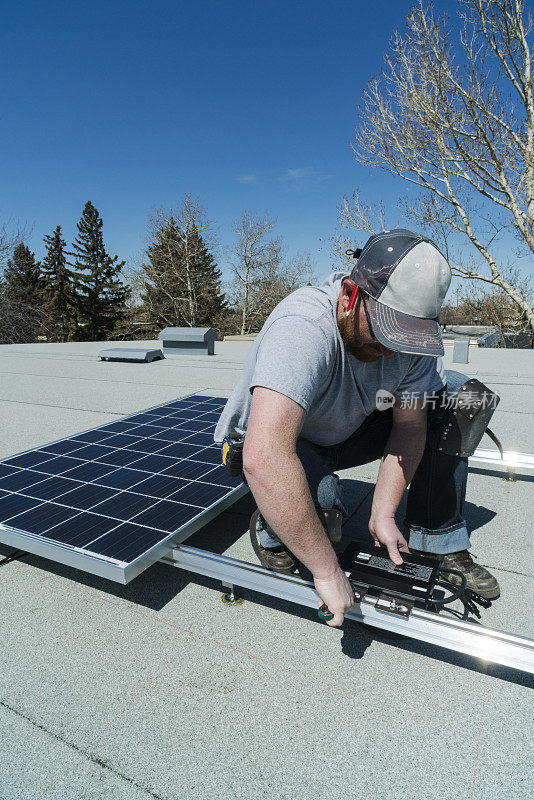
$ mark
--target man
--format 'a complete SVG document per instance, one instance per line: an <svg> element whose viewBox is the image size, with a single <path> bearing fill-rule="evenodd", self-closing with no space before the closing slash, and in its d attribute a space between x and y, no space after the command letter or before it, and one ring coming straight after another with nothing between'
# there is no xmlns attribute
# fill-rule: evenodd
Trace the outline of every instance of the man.
<svg viewBox="0 0 534 800"><path fill-rule="evenodd" d="M462 514L467 474L467 459L443 454L438 449L438 427L444 413L443 397L466 381L465 376L444 371L441 359L443 348L438 316L451 279L450 267L432 240L403 228L369 237L350 276L335 272L321 287L302 287L280 302L267 320L248 355L240 381L228 401L216 428L215 440L246 434L243 455L244 473L259 509L252 521L251 536L254 548L264 566L286 574L294 570L298 559L312 574L317 592L335 616L328 624L339 627L352 603L352 591L331 544L332 516L347 516L336 471L381 459L368 528L376 543L387 547L392 562L402 564L402 552L408 552L408 541L396 525L395 513L406 489L410 485L404 527L412 550L439 555L444 565L463 571L471 588L490 599L500 595L496 578L471 559L469 537ZM394 406L382 409L389 398Z"/></svg>

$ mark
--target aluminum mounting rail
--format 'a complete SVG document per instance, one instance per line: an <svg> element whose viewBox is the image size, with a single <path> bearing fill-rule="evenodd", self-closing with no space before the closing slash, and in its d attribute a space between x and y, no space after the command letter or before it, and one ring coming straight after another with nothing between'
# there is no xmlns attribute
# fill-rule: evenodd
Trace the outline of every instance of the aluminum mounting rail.
<svg viewBox="0 0 534 800"><path fill-rule="evenodd" d="M347 613L346 618L479 658L483 661L496 663L534 674L534 640L431 612L413 608L407 618L389 611L376 608L376 597L366 596ZM317 608L318 595L311 583L295 575L289 576L274 573L262 567L225 556L184 545L178 545L161 561L194 573L221 580L225 586L242 587L308 607Z"/></svg>
<svg viewBox="0 0 534 800"><path fill-rule="evenodd" d="M504 457L502 460L498 450L479 448L475 452L469 459L469 465L474 466L483 465L487 468L505 471L511 480L516 474L534 474L534 454L524 453L512 451L504 451Z"/></svg>

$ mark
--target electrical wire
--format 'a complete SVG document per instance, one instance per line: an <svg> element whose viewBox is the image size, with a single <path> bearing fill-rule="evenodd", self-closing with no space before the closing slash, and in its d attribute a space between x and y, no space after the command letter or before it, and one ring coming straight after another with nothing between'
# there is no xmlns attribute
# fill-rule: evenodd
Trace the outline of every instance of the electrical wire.
<svg viewBox="0 0 534 800"><path fill-rule="evenodd" d="M435 585L440 585L449 590L453 590L453 593L449 597L443 598L432 598L431 602L434 605L443 606L451 603L458 599L460 599L466 589L467 583L467 578L464 573L454 569L444 567L440 567L440 572L445 572L459 576L461 580L460 586L458 587L450 581L444 580L438 580Z"/></svg>

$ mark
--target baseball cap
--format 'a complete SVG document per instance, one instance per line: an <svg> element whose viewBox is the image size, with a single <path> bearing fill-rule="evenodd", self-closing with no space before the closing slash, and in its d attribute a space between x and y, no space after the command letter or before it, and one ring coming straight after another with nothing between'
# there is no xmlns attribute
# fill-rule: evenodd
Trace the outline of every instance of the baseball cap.
<svg viewBox="0 0 534 800"><path fill-rule="evenodd" d="M424 235L405 229L394 229L371 236L363 248L349 277L368 295L368 307L375 335L379 342L389 349L400 352L438 357L444 354L441 332L438 316L451 280L451 270L447 261L434 242Z"/></svg>

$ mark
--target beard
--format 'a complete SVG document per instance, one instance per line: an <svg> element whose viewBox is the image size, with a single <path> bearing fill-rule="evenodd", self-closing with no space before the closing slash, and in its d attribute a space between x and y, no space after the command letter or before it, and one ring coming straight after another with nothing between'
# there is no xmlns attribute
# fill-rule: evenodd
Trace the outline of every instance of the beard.
<svg viewBox="0 0 534 800"><path fill-rule="evenodd" d="M383 355L377 344L371 343L356 329L356 317L353 312L337 321L339 332L345 348L349 354L353 356L358 360L365 363L370 363L379 360Z"/></svg>

